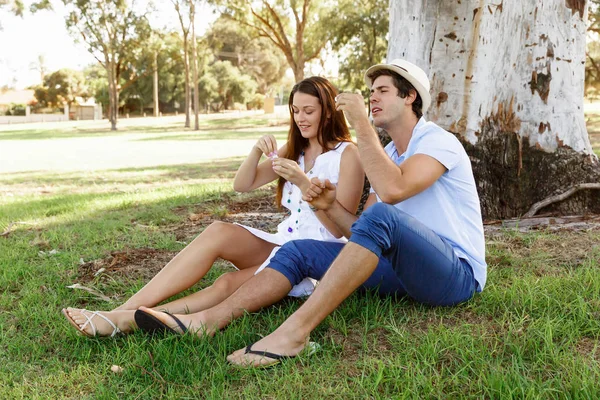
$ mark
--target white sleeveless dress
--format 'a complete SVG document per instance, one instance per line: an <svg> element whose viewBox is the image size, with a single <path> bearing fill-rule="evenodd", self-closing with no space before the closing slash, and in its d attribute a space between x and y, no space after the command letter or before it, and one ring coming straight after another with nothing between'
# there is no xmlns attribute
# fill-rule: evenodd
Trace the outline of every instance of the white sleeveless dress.
<svg viewBox="0 0 600 400"><path fill-rule="evenodd" d="M308 239L336 242L348 242L345 237L337 238L331 234L319 220L306 202L302 200L301 190L297 186L286 181L283 190L281 205L290 211L290 215L277 226L277 233L272 234L245 225L237 224L263 240L277 245L266 260L255 273L262 271L269 263L271 259L283 244L291 240ZM307 172L309 178L318 177L329 179L332 184L337 185L339 178L341 157L343 152L350 142L342 142L336 148L318 156L311 170ZM307 278L292 288L288 295L298 297L311 295L317 281ZM298 162L301 169L305 171L304 156L300 155Z"/></svg>

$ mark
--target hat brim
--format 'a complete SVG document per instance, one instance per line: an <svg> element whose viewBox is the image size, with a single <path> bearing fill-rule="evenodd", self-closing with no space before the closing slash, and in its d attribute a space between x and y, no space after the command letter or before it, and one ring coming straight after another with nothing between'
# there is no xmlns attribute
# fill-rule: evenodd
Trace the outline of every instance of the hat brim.
<svg viewBox="0 0 600 400"><path fill-rule="evenodd" d="M416 90L419 94L422 100L423 104L422 110L423 114L427 111L431 103L431 96L428 90L414 77L405 69L395 65L389 64L378 64L373 66L372 66L366 71L364 76L365 82L369 90L372 88L372 82L369 75L376 71L381 70L389 70L395 72L404 78L414 86Z"/></svg>

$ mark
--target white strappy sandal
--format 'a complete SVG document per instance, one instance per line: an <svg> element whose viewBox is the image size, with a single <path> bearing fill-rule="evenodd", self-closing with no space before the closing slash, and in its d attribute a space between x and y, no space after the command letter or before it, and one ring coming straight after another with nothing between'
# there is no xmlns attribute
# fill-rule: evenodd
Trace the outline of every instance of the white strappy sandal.
<svg viewBox="0 0 600 400"><path fill-rule="evenodd" d="M106 321L113 329L112 334L111 332L110 337L113 337L122 331L109 319L106 316L102 315L100 311L91 311L84 309L79 310L87 320L83 326L79 326L72 318L68 313L66 309L62 309L62 313L67 319L70 324L75 327L78 331L86 336L91 337L97 337L97 330L95 325L92 320L96 316L100 317ZM89 324L92 329L92 333L87 332L84 330L88 324ZM91 313L90 317L85 313ZM107 335L101 335L104 336L109 336Z"/></svg>

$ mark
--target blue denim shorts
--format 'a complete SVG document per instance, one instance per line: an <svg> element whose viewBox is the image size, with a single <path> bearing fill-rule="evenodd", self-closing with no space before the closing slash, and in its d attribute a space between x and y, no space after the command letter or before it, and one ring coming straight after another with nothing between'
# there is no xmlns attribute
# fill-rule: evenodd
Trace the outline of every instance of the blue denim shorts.
<svg viewBox="0 0 600 400"><path fill-rule="evenodd" d="M362 288L375 289L382 294L391 294L406 295L422 303L438 306L454 305L469 300L479 288L471 267L467 261L456 256L450 244L416 219L388 204L378 203L371 207L353 224L350 241L363 247L379 257L379 263L370 277L362 284ZM320 280L344 246L343 243L326 242L313 240L296 240L284 244L271 261L269 267L283 274L294 286L307 277Z"/></svg>

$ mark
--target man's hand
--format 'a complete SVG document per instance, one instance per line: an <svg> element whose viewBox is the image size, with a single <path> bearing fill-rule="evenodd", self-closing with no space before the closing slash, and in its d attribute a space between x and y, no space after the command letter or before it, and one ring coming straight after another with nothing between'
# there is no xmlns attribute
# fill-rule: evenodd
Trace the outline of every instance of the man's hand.
<svg viewBox="0 0 600 400"><path fill-rule="evenodd" d="M365 105L365 101L361 94L347 93L341 93L336 96L336 110L341 110L344 112L345 116L351 127L356 128L359 123L369 123Z"/></svg>
<svg viewBox="0 0 600 400"><path fill-rule="evenodd" d="M322 180L314 177L311 181L310 187L305 191L303 191L303 200L308 202L313 207L319 210L328 210L336 200L336 187L328 179Z"/></svg>

